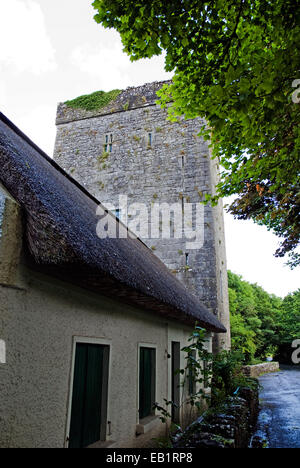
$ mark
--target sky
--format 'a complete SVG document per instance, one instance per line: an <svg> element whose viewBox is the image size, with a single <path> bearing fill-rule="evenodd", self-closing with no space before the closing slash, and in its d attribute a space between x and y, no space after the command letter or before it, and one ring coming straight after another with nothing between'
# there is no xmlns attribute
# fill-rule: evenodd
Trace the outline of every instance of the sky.
<svg viewBox="0 0 300 468"><path fill-rule="evenodd" d="M157 57L132 63L126 54L122 52L122 46L118 33L113 30L107 30L97 24L93 19L95 13L90 0L0 0L0 110L48 154L52 157L56 134L55 121L57 104L84 94L99 90L123 89L130 86L137 86L149 82L170 79L173 75L164 71L164 57ZM278 239L264 227L258 226L251 221L235 221L231 215L225 213L225 225L228 268L250 282L259 284L267 291L282 297L300 287L300 279L299 268L292 271L285 265L285 260L275 258L274 253L278 245Z"/></svg>

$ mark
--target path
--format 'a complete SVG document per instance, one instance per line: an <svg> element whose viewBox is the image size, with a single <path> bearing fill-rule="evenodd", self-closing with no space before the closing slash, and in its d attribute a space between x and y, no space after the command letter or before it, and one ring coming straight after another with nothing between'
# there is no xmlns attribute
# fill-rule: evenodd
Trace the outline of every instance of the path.
<svg viewBox="0 0 300 468"><path fill-rule="evenodd" d="M300 448L300 366L281 366L281 372L263 375L259 380L263 388L260 394L261 406L256 435L259 435L267 439L269 448Z"/></svg>

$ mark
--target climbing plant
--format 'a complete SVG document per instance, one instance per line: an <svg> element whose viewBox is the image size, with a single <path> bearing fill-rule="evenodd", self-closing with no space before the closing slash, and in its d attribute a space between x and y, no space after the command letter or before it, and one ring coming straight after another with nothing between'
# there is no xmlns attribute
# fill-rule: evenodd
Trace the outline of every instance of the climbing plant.
<svg viewBox="0 0 300 468"><path fill-rule="evenodd" d="M160 418L163 423L167 424L168 430L168 437L156 439L156 441L160 446L171 447L173 438L177 434L182 431L182 427L172 421L172 408L187 411L190 407L190 422L209 408L212 409L222 404L228 396L236 394L241 386L255 386L255 382L251 379L246 378L241 371L241 367L245 357L239 351L223 351L214 355L207 350L207 331L201 327L196 323L193 332L188 340L189 344L180 350L185 354L185 367L181 369L177 369L174 373L182 375L182 379L180 384L182 396L179 407L174 401L170 400L164 399L164 407L156 402L153 408L160 413ZM209 393L206 388L210 388Z"/></svg>
<svg viewBox="0 0 300 468"><path fill-rule="evenodd" d="M180 383L181 393L181 400L179 406L172 400L164 399L164 407L155 402L154 409L160 413L160 420L168 426L169 436L165 438L156 439L156 442L161 446L167 447L171 446L172 434L182 430L180 426L172 421L172 408L174 409L187 411L189 407L191 414L191 418L203 411L205 400L209 406L210 396L205 390L205 387L210 384L212 373L212 364L213 356L207 349L207 331L201 327L196 323L192 334L188 340L189 344L180 350L185 353L185 368L175 370L175 373L181 375L182 379Z"/></svg>

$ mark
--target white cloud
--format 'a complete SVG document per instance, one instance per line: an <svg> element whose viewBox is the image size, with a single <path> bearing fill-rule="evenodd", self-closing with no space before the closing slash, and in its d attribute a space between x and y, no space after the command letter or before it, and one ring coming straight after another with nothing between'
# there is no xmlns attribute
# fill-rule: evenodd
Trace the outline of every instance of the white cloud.
<svg viewBox="0 0 300 468"><path fill-rule="evenodd" d="M102 88L107 90L118 87L120 82L129 79L126 70L130 62L126 55L120 52L118 46L113 45L109 48L100 48L91 52L89 46L80 46L73 50L71 57L72 64L76 66L83 72L94 76L97 80Z"/></svg>
<svg viewBox="0 0 300 468"><path fill-rule="evenodd" d="M6 87L4 81L3 82L0 78L0 108L3 108L6 104L7 100Z"/></svg>
<svg viewBox="0 0 300 468"><path fill-rule="evenodd" d="M234 272L242 275L244 279L252 283L256 283L262 286L267 292L283 297L289 293L299 288L299 274L295 270L291 270L285 264L289 258L275 258L274 254L279 245L279 238L270 232L263 226L259 226L250 221L235 220L231 215L225 214L226 247L228 268Z"/></svg>
<svg viewBox="0 0 300 468"><path fill-rule="evenodd" d="M0 5L0 42L1 46L0 59L1 68L10 67L19 72L29 71L35 74L40 74L44 72L51 71L56 68L55 55L55 51L46 30L44 16L40 6L36 1L30 0L1 0Z"/></svg>
<svg viewBox="0 0 300 468"><path fill-rule="evenodd" d="M72 51L71 58L71 63L75 66L82 72L94 77L97 84L97 89L110 90L114 88L125 88L128 86L137 86L149 82L170 79L172 75L164 71L164 60L163 56L140 60L136 62L131 62L127 54L123 52L121 41L118 34L113 31L104 31L105 34L100 34L99 46L92 48L87 44L79 46Z"/></svg>
<svg viewBox="0 0 300 468"><path fill-rule="evenodd" d="M28 111L18 115L17 119L14 123L43 150L52 158L56 131L55 123L56 111L56 104L53 105L41 105Z"/></svg>

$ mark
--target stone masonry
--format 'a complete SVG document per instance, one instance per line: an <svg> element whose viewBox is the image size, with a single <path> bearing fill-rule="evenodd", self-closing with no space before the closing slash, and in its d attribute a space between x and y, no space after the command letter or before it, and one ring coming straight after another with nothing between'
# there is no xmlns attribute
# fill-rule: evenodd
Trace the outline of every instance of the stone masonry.
<svg viewBox="0 0 300 468"><path fill-rule="evenodd" d="M208 144L197 136L202 123L201 119L185 120L175 123L166 120L167 112L154 103L157 99L156 92L163 83L152 83L139 87L126 89L112 102L104 108L94 112L70 108L65 104L59 104L57 114L57 135L54 156L55 160L73 177L100 201L105 205L112 204L124 223L128 225L186 286L195 295L216 315L228 330L230 330L227 285L227 274L222 203L215 207L199 205L206 193L213 192L215 184L218 179L218 166L216 160L211 160ZM182 207L183 214L187 203L202 207L203 215L201 222L201 228L204 234L203 243L199 248L187 248L187 239L183 236L176 238L174 228L174 216L170 218L170 238L162 238L162 233L165 228L164 219L160 218L159 229L154 239L151 230L151 212L157 205L162 203L175 204ZM136 203L144 203L147 207L148 218L142 227L135 224L139 207ZM225 335L215 336L214 349L230 348L230 331ZM128 197L128 217L124 219L125 211L120 203L120 195ZM196 222L195 215L189 228L196 229Z"/></svg>
<svg viewBox="0 0 300 468"><path fill-rule="evenodd" d="M279 372L280 370L279 362L272 361L274 362L267 362L255 365L244 366L243 369L244 374L248 377L257 378L263 374L268 373L275 372Z"/></svg>

